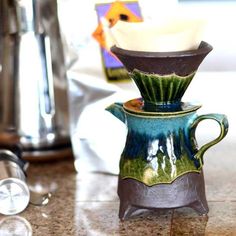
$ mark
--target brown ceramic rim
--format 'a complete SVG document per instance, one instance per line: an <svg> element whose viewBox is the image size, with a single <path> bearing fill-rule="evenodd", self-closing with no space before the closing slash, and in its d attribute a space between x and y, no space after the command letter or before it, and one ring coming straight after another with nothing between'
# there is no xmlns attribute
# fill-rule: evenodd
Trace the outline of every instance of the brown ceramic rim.
<svg viewBox="0 0 236 236"><path fill-rule="evenodd" d="M111 51L115 54L125 55L128 56L154 58L165 58L170 57L168 58L182 57L186 57L196 55L200 55L205 54L211 51L213 48L211 45L204 41L203 40L200 44L198 49L194 50L179 51L169 52L154 52L138 51L128 50L120 48L116 46L112 46L111 49Z"/></svg>
<svg viewBox="0 0 236 236"><path fill-rule="evenodd" d="M154 112L146 111L142 109L143 107L140 98L136 98L128 101L123 104L123 108L125 112L130 114L134 116L150 118L154 118L166 116L171 117L183 115L194 112L200 108L201 108L201 105L199 104L194 104L186 102L181 102L181 104L184 109L184 110L175 111L167 112L169 111L161 112L163 111Z"/></svg>

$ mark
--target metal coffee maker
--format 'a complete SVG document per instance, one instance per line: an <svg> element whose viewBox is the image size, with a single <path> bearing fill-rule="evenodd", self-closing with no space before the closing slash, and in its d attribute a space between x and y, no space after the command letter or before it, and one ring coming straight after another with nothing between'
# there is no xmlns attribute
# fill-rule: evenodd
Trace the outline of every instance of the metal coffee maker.
<svg viewBox="0 0 236 236"><path fill-rule="evenodd" d="M72 154L69 133L66 68L57 12L57 1L53 0L1 0L0 3L0 125L1 133L16 133L23 148L23 156L29 160L38 160L52 158L64 157Z"/></svg>

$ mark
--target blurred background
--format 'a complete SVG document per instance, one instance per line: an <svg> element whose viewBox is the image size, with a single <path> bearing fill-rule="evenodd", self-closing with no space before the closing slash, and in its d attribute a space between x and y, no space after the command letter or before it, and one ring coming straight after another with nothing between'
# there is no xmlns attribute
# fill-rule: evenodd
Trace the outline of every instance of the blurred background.
<svg viewBox="0 0 236 236"><path fill-rule="evenodd" d="M153 20L158 21L175 15L206 20L207 25L202 39L213 45L213 51L208 55L200 66L199 70L193 81L190 85L183 99L185 101L196 101L204 106L199 110L199 114L213 112L227 114L230 124L230 130L226 140L232 140L235 136L236 124L234 125L234 116L235 112L229 102L234 100L234 89L236 85L235 79L236 63L236 32L235 28L236 16L236 1L218 0L213 1L197 0L138 0L139 4L144 20ZM97 41L91 36L98 24L98 17L95 10L95 3L102 2L111 2L109 1L96 1L88 0L84 1L72 0L59 0L59 13L62 30L70 51L70 55L78 55L78 60L71 69L80 78L85 80L87 79L106 80L102 64L100 47ZM115 84L120 90L110 97L86 107L81 116L78 128L80 137L89 140L90 146L97 153L100 158L112 163L111 165L117 167L119 160L119 156L124 144L126 133L125 126L104 111L105 107L114 102L124 102L139 96L137 89L132 82L123 81ZM220 130L216 123L207 121L200 124L197 130L200 145L208 140L212 140ZM112 150L114 158L111 160L109 150ZM106 150L107 145L111 148ZM78 156L84 156L79 153Z"/></svg>
<svg viewBox="0 0 236 236"><path fill-rule="evenodd" d="M92 159L91 163L100 168L98 163L95 163L95 159L105 161L108 165L112 164L116 170L111 172L117 172L120 153L124 145L126 134L126 127L104 110L113 102L124 102L141 96L131 80L110 81L106 77L100 43L93 36L101 23L97 9L97 4L116 2L108 0L57 0L59 10L51 14L48 7L43 10L46 21L51 27L49 33L53 32L53 19L52 15L58 13L66 60L66 67L68 71L68 82L65 77L62 82L54 78L53 85L57 95L59 111L64 111L67 104L66 98L60 95L67 90L67 81L68 83L68 93L70 97L70 121L61 123L70 125L74 151L76 157L85 157L85 163ZM236 1L173 0L138 0L138 4L142 17L146 22L152 20L158 22L175 16L202 19L207 22L202 39L206 41L213 46L213 50L206 58L200 66L199 70L182 99L189 102L196 101L204 105L198 113L208 113L212 112L225 114L229 117L230 129L227 139L236 138L236 131L235 113L232 107L232 103L235 99L236 51L236 32L235 28L236 16ZM216 124L209 126L207 123L207 128L202 128L199 136L204 139L210 135L211 140L219 130ZM55 37L52 44L57 60L61 48L55 43L59 37ZM38 58L33 56L33 50L29 50L26 43L25 58ZM25 93L33 80L28 80L23 77L27 85L23 88ZM31 72L33 78L36 74L34 68L30 70L26 61L26 72ZM79 147L79 140L85 140L87 146ZM116 163L110 157L110 149L115 157ZM25 125L31 132L31 128L26 121ZM21 107L28 112L28 106ZM18 1L24 5L28 1ZM44 3L56 3L48 0ZM24 99L28 102L34 99ZM36 97L32 91L32 98ZM42 95L44 102L44 89ZM31 127L36 127L34 122ZM62 65L56 67L62 69ZM34 89L37 89L37 82ZM33 105L34 109L38 105ZM104 11L104 15L108 13Z"/></svg>
<svg viewBox="0 0 236 236"><path fill-rule="evenodd" d="M236 71L236 48L235 44L236 36L236 30L234 30L234 23L236 20L235 9L236 11L236 1L231 0L227 1L213 0L209 1L199 0L179 0L180 6L187 12L193 15L206 19L208 23L205 33L205 40L213 45L214 49L207 59L207 62L202 65L201 70L206 71Z"/></svg>
<svg viewBox="0 0 236 236"><path fill-rule="evenodd" d="M236 31L234 25L236 21L236 0L163 0L138 0L144 20L151 18L157 20L165 17L169 17L174 14L181 14L206 20L207 26L205 30L204 39L205 40L213 45L214 49L200 68L201 71L236 71L236 48L235 44L236 38ZM91 35L97 25L97 17L94 5L96 1L88 0L83 2L76 0L59 0L59 8L61 24L64 33L70 45L71 43L78 51L89 44L92 48L93 43L89 41L92 40Z"/></svg>

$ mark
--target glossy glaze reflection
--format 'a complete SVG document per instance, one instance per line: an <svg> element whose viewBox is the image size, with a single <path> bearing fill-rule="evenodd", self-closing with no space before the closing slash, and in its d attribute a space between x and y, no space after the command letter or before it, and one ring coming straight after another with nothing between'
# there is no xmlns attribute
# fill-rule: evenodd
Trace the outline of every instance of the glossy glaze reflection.
<svg viewBox="0 0 236 236"><path fill-rule="evenodd" d="M24 217L31 225L32 231L34 236L71 236L102 235L106 236L147 235L153 236L160 235L212 235L217 236L236 235L236 198L235 183L236 179L234 167L235 157L234 153L235 147L235 139L231 143L229 139L228 141L209 150L206 154L205 163L205 177L208 200L210 210L208 218L199 217L192 209L185 208L174 210L163 210L159 211L147 210L138 211L128 221L122 222L118 219L119 201L117 194L117 176L91 173L84 176L77 174L73 165L73 160L43 163L39 164L35 163L30 165L28 172L28 179L30 179L32 185L36 183L47 190L55 191L48 206L38 207L31 205L23 212L19 216ZM0 221L6 218L0 214Z"/></svg>
<svg viewBox="0 0 236 236"><path fill-rule="evenodd" d="M228 128L227 118L224 115L216 114L203 115L199 116L195 113L199 106L189 105L186 109L175 112L152 113L143 111L140 103L140 99L134 99L124 104L118 103L112 105L106 109L127 125L128 132L124 149L121 155L120 164L120 175L122 179L131 178L139 181L149 186L165 183L170 183L180 176L187 173L194 172L200 173L203 166L203 156L206 150L220 141L227 134ZM219 123L221 130L219 137L199 148L195 136L195 132L199 122L206 119L213 119Z"/></svg>

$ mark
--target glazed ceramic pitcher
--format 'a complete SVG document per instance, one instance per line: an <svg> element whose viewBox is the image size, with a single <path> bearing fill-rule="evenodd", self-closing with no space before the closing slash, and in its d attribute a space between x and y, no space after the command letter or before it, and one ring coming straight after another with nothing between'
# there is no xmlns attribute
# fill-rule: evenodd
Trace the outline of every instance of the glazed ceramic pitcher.
<svg viewBox="0 0 236 236"><path fill-rule="evenodd" d="M197 116L196 112L201 106L185 103L181 103L181 110L176 112L147 112L143 110L143 99L134 99L123 104L119 103L113 104L106 109L127 125L128 132L125 146L121 155L120 166L120 176L122 179L131 178L139 181L149 186L164 183L171 183L178 177L186 173L193 172L201 173L203 165L203 156L207 149L214 145L224 138L228 130L228 122L226 116L221 114L210 114ZM200 121L209 119L216 120L220 127L220 135L212 141L198 148L195 136L195 131Z"/></svg>

